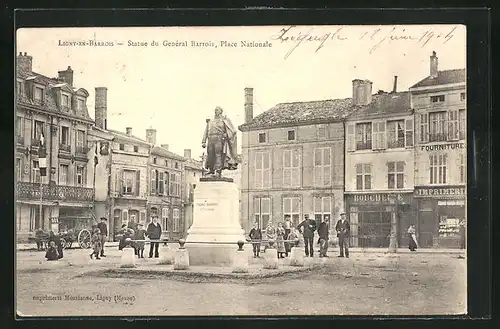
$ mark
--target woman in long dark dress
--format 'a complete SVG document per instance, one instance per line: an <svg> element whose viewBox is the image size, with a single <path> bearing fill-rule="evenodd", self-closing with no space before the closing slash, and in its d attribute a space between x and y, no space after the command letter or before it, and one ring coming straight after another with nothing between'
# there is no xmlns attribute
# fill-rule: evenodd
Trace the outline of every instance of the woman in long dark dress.
<svg viewBox="0 0 500 329"><path fill-rule="evenodd" d="M60 240L58 236L55 235L53 231L50 231L49 236L49 245L52 240L54 242L58 253L58 259L64 258L63 257L63 247Z"/></svg>
<svg viewBox="0 0 500 329"><path fill-rule="evenodd" d="M409 247L410 251L416 251L416 250L418 246L416 238L416 230L414 225L410 225L410 226L407 232L408 232L409 242Z"/></svg>

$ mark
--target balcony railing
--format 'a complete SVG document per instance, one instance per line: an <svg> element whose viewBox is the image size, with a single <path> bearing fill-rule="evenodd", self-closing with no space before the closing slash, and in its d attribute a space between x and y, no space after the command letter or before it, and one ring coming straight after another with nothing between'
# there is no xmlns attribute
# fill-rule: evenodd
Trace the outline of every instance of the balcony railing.
<svg viewBox="0 0 500 329"><path fill-rule="evenodd" d="M404 139L400 139L396 140L389 140L388 143L388 148L401 148L405 147L405 144Z"/></svg>
<svg viewBox="0 0 500 329"><path fill-rule="evenodd" d="M85 201L89 202L94 200L94 190L90 188L69 186L42 184L42 199L47 200L55 200L78 201ZM22 182L17 182L17 198L24 199L29 199L40 200L40 183Z"/></svg>
<svg viewBox="0 0 500 329"><path fill-rule="evenodd" d="M59 146L59 150L62 151L67 152L71 152L71 145L64 144L60 144Z"/></svg>

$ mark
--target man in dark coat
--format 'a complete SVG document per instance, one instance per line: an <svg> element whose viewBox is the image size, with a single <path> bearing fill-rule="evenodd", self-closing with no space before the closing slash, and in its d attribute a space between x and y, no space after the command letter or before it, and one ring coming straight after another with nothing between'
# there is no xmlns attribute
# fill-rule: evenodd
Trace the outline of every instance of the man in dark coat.
<svg viewBox="0 0 500 329"><path fill-rule="evenodd" d="M320 257L328 257L327 255L329 236L329 217L325 216L320 224L318 228L319 241L320 245Z"/></svg>
<svg viewBox="0 0 500 329"><path fill-rule="evenodd" d="M341 212L340 217L341 217L339 221L337 222L336 227L337 234L339 241L340 250L340 254L339 257L344 257L344 248L345 250L345 257L349 259L349 248L348 250L349 240L350 225L349 223L346 219L346 214Z"/></svg>
<svg viewBox="0 0 500 329"><path fill-rule="evenodd" d="M160 225L157 221L159 216L153 215L152 220L148 225L146 233L149 239L154 240L158 240L161 238L162 230ZM153 256L153 248L154 250L155 258L159 258L159 252L158 250L159 246L159 242L150 242L149 257L150 258L154 257Z"/></svg>
<svg viewBox="0 0 500 329"><path fill-rule="evenodd" d="M316 231L316 222L314 219L310 219L308 215L305 215L304 218L305 218L297 227L302 233L304 238L305 252L306 257L309 256L309 257L313 257L314 250L313 249L314 232Z"/></svg>
<svg viewBox="0 0 500 329"><path fill-rule="evenodd" d="M97 224L97 228L99 228L100 232L100 238L101 238L100 242L101 244L100 257L106 257L106 255L104 253L104 246L107 239L108 231L107 226L107 222L106 224L107 219L105 217L101 217L101 222Z"/></svg>

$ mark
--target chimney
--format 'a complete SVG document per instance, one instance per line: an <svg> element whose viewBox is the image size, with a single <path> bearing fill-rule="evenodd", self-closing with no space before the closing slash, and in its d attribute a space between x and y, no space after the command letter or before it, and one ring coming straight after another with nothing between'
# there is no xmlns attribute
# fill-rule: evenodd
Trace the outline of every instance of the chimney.
<svg viewBox="0 0 500 329"><path fill-rule="evenodd" d="M395 93L397 92L397 82L398 76L394 76L394 79L393 88L392 92Z"/></svg>
<svg viewBox="0 0 500 329"><path fill-rule="evenodd" d="M161 144L160 146L166 150L168 151L169 149L169 144Z"/></svg>
<svg viewBox="0 0 500 329"><path fill-rule="evenodd" d="M438 76L438 58L435 51L433 51L431 56L430 57L430 77L433 78L437 78Z"/></svg>
<svg viewBox="0 0 500 329"><path fill-rule="evenodd" d="M73 86L73 71L69 65L68 68L66 70L62 71L58 71L58 78L65 82L66 83L71 86Z"/></svg>
<svg viewBox="0 0 500 329"><path fill-rule="evenodd" d="M249 123L253 118L253 88L248 88L248 87L244 89L245 93L245 101L244 105L245 113L245 123Z"/></svg>
<svg viewBox="0 0 500 329"><path fill-rule="evenodd" d="M25 51L24 55L20 52L18 56L17 57L17 70L20 72L31 73L32 71L32 56L28 56L26 52Z"/></svg>
<svg viewBox="0 0 500 329"><path fill-rule="evenodd" d="M156 130L152 128L148 128L150 129L146 129L146 141L151 144L156 145Z"/></svg>
<svg viewBox="0 0 500 329"><path fill-rule="evenodd" d="M184 149L184 157L188 159L191 159L191 149Z"/></svg>
<svg viewBox="0 0 500 329"><path fill-rule="evenodd" d="M95 87L95 123L97 127L103 129L107 129L107 87Z"/></svg>
<svg viewBox="0 0 500 329"><path fill-rule="evenodd" d="M356 79L352 81L353 89L353 105L358 106L362 106L370 104L372 100L372 81Z"/></svg>
<svg viewBox="0 0 500 329"><path fill-rule="evenodd" d="M131 136L132 134L132 127L126 127L126 135Z"/></svg>

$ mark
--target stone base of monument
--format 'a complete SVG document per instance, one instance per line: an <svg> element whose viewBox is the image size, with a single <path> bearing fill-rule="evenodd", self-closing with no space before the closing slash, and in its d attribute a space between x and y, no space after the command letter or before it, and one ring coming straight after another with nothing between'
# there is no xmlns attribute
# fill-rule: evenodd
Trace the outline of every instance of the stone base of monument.
<svg viewBox="0 0 500 329"><path fill-rule="evenodd" d="M239 192L236 184L230 178L202 177L194 190L194 200L193 223L187 234L186 243L186 247L189 251L190 265L215 266L232 266L236 250L238 249L237 242L245 240L244 232L239 221ZM251 253L251 246L250 249L244 252L249 256Z"/></svg>
<svg viewBox="0 0 500 329"><path fill-rule="evenodd" d="M130 247L127 247L123 248L121 257L120 268L135 268L136 266L136 257L135 253L134 248Z"/></svg>
<svg viewBox="0 0 500 329"><path fill-rule="evenodd" d="M290 266L304 266L304 251L302 248L296 247L292 247L291 251L290 260Z"/></svg>
<svg viewBox="0 0 500 329"><path fill-rule="evenodd" d="M174 270L184 270L188 269L190 265L189 252L185 249L179 249L175 251Z"/></svg>
<svg viewBox="0 0 500 329"><path fill-rule="evenodd" d="M175 260L175 252L169 245L165 246L161 245L159 250L160 256L157 262L158 265L169 265L174 264Z"/></svg>

